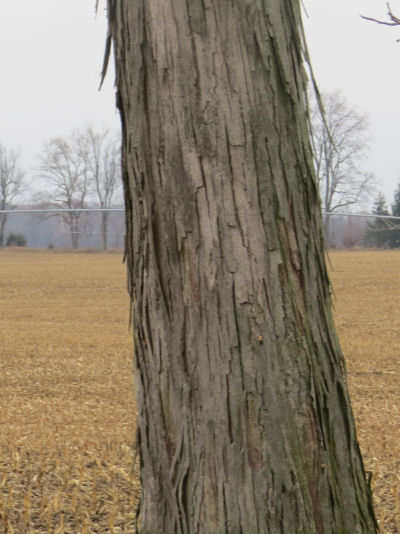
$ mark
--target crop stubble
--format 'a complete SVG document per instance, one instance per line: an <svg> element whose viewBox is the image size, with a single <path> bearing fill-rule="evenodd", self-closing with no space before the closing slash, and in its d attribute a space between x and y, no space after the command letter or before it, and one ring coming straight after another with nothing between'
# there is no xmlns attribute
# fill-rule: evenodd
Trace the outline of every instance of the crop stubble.
<svg viewBox="0 0 400 534"><path fill-rule="evenodd" d="M133 533L135 504L139 494L138 471L134 461L135 406L133 392L131 334L128 329L129 305L125 281L125 267L120 254L63 253L52 251L0 250L0 533L55 533L60 534ZM400 533L400 430L399 426L400 406L399 374L400 320L398 305L400 298L400 251L344 251L329 253L332 265L331 277L335 293L335 318L347 362L348 378L361 446L367 471L371 471L377 513L382 533Z"/></svg>

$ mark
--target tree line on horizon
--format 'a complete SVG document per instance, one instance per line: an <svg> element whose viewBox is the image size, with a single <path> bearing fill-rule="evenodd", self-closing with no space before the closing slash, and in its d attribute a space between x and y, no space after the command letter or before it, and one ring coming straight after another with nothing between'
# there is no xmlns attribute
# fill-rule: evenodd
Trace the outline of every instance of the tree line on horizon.
<svg viewBox="0 0 400 534"><path fill-rule="evenodd" d="M11 233L7 235L6 228L10 213L6 212L17 208L23 202L41 209L73 210L61 212L60 216L68 230L72 248L77 250L82 227L85 223L85 214L81 211L72 211L92 207L98 207L104 210L108 210L114 206L122 204L121 160L121 144L120 135L112 132L108 129L97 130L88 126L74 131L67 137L54 137L46 141L38 158L38 165L34 170L34 180L40 180L41 188L40 192L34 191L19 163L19 153L0 144L0 212L0 243L0 247L23 243L22 236ZM108 232L110 212L102 211L100 216L99 229L103 250L108 249ZM48 218L54 215L42 214Z"/></svg>
<svg viewBox="0 0 400 534"><path fill-rule="evenodd" d="M74 131L66 137L54 137L44 142L42 150L38 157L39 163L34 170L34 177L41 180L43 187L40 193L29 193L29 184L19 165L19 154L14 150L8 150L0 141L0 210L13 210L23 200L40 208L80 209L95 206L105 209L122 204L122 190L120 152L121 137L107 129L97 131L89 126ZM362 207L370 200L374 190L374 176L362 168L368 152L368 117L353 108L339 90L321 95L323 111L313 95L309 95L310 103L310 127L315 175L321 201L325 239L328 247L335 246L335 229L330 215L340 213L346 214L355 206ZM400 245L400 231L389 230L388 222L376 220L368 224L363 241L364 246L395 248ZM63 222L69 230L72 249L78 248L81 227L84 223L84 215L78 211L62 213ZM0 213L0 247L16 243L16 235L6 235L7 213ZM108 228L109 212L103 211L99 229L103 250L108 248ZM372 213L390 215L383 196L376 198ZM396 201L391 214L400 214L400 202ZM23 236L19 236L19 242L23 242Z"/></svg>

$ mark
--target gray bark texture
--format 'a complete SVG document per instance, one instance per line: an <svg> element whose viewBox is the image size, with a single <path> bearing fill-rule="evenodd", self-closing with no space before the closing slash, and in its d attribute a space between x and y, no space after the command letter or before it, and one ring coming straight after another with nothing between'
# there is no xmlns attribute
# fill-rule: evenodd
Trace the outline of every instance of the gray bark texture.
<svg viewBox="0 0 400 534"><path fill-rule="evenodd" d="M343 359L332 320L329 286L325 265L318 198L311 155L305 102L305 75L303 71L300 9L298 0L109 0L109 25L116 61L116 80L123 133L123 173L125 190L127 233L126 248L134 326L139 439L142 487L139 526L141 534L364 534L377 532L369 488L366 482L345 381Z"/></svg>

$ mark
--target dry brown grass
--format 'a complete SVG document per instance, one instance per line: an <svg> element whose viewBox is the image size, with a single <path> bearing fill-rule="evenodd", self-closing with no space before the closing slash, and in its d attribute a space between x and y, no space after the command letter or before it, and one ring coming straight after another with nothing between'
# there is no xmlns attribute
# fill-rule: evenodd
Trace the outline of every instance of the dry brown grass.
<svg viewBox="0 0 400 534"><path fill-rule="evenodd" d="M66 533L133 532L133 502L138 494L137 472L133 470L134 403L132 389L132 360L131 335L128 330L128 299L125 289L125 271L121 255L61 254L50 252L0 251L0 533Z"/></svg>
<svg viewBox="0 0 400 534"><path fill-rule="evenodd" d="M131 335L128 331L128 299L125 289L125 268L120 254L64 254L20 250L0 252L0 534L67 533L134 533L134 504L138 494L138 472L133 466L134 404L132 392ZM360 252L331 252L334 269L331 274L336 294L335 311L337 324L347 361L349 382L366 469L374 472L372 481L382 533L400 533L400 437L399 418L400 402L399 373L400 316L397 309L400 298L400 252Z"/></svg>
<svg viewBox="0 0 400 534"><path fill-rule="evenodd" d="M400 251L339 251L329 253L332 264L331 277L335 294L335 320L347 364L348 380L361 448L363 453L366 470L373 473L372 482L376 506L376 511L382 533L400 533L400 325Z"/></svg>

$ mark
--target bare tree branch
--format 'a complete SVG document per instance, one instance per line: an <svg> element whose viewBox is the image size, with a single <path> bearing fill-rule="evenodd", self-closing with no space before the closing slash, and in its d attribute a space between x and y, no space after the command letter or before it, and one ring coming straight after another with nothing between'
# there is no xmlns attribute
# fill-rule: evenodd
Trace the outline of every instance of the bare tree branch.
<svg viewBox="0 0 400 534"><path fill-rule="evenodd" d="M393 11L392 11L389 3L387 3L388 13L389 18L391 22L379 20L374 18L361 15L361 18L370 21L380 24L390 26L396 26L400 25L400 18L395 15L394 15Z"/></svg>

